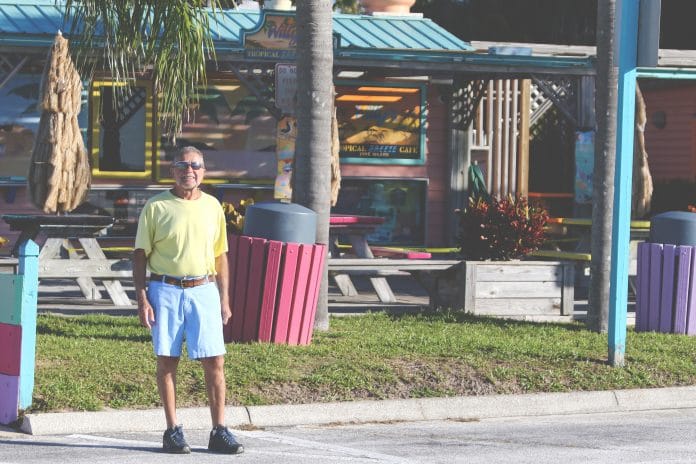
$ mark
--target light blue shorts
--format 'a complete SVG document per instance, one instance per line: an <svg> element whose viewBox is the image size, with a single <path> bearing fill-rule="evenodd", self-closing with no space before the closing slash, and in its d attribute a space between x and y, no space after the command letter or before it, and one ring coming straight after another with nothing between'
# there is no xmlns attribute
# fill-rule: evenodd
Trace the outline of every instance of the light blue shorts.
<svg viewBox="0 0 696 464"><path fill-rule="evenodd" d="M159 356L180 357L182 350L182 344L185 337L189 358L194 359L218 356L226 353L223 335L223 329L219 291L215 282L184 289L177 286L155 281L150 281L147 292L149 301L154 310L155 322L151 330L155 354Z"/></svg>

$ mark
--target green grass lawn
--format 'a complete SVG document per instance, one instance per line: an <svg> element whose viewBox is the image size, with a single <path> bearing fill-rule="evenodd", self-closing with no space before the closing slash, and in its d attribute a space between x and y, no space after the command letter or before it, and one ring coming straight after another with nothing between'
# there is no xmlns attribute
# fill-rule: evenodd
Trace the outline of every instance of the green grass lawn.
<svg viewBox="0 0 696 464"><path fill-rule="evenodd" d="M332 318L330 332L315 333L312 345L304 347L263 344L229 344L226 365L228 404L249 405L465 395L658 387L696 384L696 337L628 332L625 369L607 366L607 336L585 331L582 325L528 323L472 317L454 311L415 315L390 315L379 313L353 317ZM155 362L148 331L140 326L136 317L40 315L38 319L37 356L33 411L96 410L107 408L148 408L159 406L154 376ZM178 374L179 406L205 405L205 392L202 369L196 362L183 357Z"/></svg>

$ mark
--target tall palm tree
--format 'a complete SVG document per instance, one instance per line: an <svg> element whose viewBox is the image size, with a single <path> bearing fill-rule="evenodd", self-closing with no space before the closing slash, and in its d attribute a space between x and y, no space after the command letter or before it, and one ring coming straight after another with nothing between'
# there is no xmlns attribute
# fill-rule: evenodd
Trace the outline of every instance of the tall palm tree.
<svg viewBox="0 0 696 464"><path fill-rule="evenodd" d="M196 87L205 83L207 62L215 57L214 45L210 33L210 10L220 10L220 0L80 0L66 0L66 13L73 22L73 31L79 31L76 42L81 44L80 53L82 63L88 63L95 50L102 50L103 65L114 79L124 80L145 69L151 69L155 93L159 96L158 105L162 126L172 134L180 130L183 116L189 104L197 99ZM298 34L297 58L298 68L298 103L296 111L298 126L294 175L294 195L295 201L317 212L317 242L328 244L328 222L330 206L331 118L333 104L332 83L332 70L333 62L331 0L298 0L296 22ZM319 296L315 326L320 329L328 329L327 273L325 269Z"/></svg>
<svg viewBox="0 0 696 464"><path fill-rule="evenodd" d="M296 143L295 166L293 172L293 191L294 201L317 212L317 243L328 244L329 230L331 167L331 118L333 106L333 89L332 4L331 0L298 0L297 5L297 104L296 111L298 132ZM328 275L326 270L322 273L322 277L315 322L315 328L322 330L328 329Z"/></svg>
<svg viewBox="0 0 696 464"><path fill-rule="evenodd" d="M591 244L591 259L590 267L591 281L588 301L589 305L586 323L589 329L600 332L607 332L608 326L611 256L612 217L614 190L618 96L618 59L614 54L614 44L617 39L616 30L616 0L607 0L598 2L597 19L597 65L595 110L597 128L595 146L595 162L593 178L593 196Z"/></svg>

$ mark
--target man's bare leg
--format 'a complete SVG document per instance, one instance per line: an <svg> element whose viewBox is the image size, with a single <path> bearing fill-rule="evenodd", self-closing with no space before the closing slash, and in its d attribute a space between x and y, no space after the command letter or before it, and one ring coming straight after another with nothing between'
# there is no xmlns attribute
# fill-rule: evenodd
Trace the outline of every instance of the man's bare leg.
<svg viewBox="0 0 696 464"><path fill-rule="evenodd" d="M202 358L201 361L204 372L211 417L213 427L225 425L225 406L226 386L224 374L224 356L214 356L216 357Z"/></svg>
<svg viewBox="0 0 696 464"><path fill-rule="evenodd" d="M163 406L168 429L175 427L177 425L176 406L176 376L179 359L178 357L157 356L157 383L160 396Z"/></svg>

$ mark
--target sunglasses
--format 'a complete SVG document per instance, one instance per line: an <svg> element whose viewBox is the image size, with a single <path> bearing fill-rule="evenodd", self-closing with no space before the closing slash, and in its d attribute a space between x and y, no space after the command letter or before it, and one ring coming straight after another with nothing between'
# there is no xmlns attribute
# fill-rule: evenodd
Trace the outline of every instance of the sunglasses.
<svg viewBox="0 0 696 464"><path fill-rule="evenodd" d="M193 170L198 170L202 168L204 168L204 164L202 162L192 161L194 162L181 161L177 161L173 163L173 165L176 169L182 170L186 170L190 167Z"/></svg>

